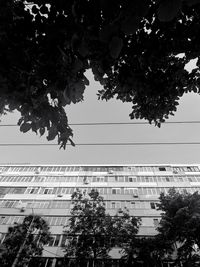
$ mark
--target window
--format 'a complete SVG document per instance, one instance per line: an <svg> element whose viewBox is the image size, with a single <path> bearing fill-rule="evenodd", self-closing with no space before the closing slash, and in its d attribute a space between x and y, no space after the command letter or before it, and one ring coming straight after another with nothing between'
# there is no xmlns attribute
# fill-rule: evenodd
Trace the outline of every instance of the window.
<svg viewBox="0 0 200 267"><path fill-rule="evenodd" d="M5 201L5 205L4 203L5 207L10 208L14 207L16 203L16 201Z"/></svg>
<svg viewBox="0 0 200 267"><path fill-rule="evenodd" d="M193 179L190 177L188 177L188 181L191 182L193 182Z"/></svg>
<svg viewBox="0 0 200 267"><path fill-rule="evenodd" d="M0 219L0 224L9 224L11 225L15 223L15 222L18 223L22 223L24 219L24 216L1 216Z"/></svg>
<svg viewBox="0 0 200 267"><path fill-rule="evenodd" d="M120 194L121 193L121 189L119 188L112 188L112 194Z"/></svg>
<svg viewBox="0 0 200 267"><path fill-rule="evenodd" d="M67 238L68 236L67 235L63 235L62 237L61 244L62 247L67 245L68 242Z"/></svg>
<svg viewBox="0 0 200 267"><path fill-rule="evenodd" d="M166 171L166 168L164 167L159 167L159 171Z"/></svg>
<svg viewBox="0 0 200 267"><path fill-rule="evenodd" d="M61 235L51 235L51 239L47 245L50 246L59 246L60 241L61 237Z"/></svg>
<svg viewBox="0 0 200 267"><path fill-rule="evenodd" d="M43 182L44 181L44 177L35 176L33 182Z"/></svg>
<svg viewBox="0 0 200 267"><path fill-rule="evenodd" d="M7 233L0 233L0 244L2 244L5 238L6 234Z"/></svg>
<svg viewBox="0 0 200 267"><path fill-rule="evenodd" d="M27 189L25 193L26 194L37 194L39 190L39 188L37 187L31 187L27 188Z"/></svg>
<svg viewBox="0 0 200 267"><path fill-rule="evenodd" d="M200 169L196 166L188 166L184 169L187 169L184 171L191 172L198 172L199 170Z"/></svg>
<svg viewBox="0 0 200 267"><path fill-rule="evenodd" d="M133 195L133 197L138 197L138 192L137 188L125 188L124 190L124 194L127 195Z"/></svg>
<svg viewBox="0 0 200 267"><path fill-rule="evenodd" d="M159 220L157 219L153 219L153 223L155 227L157 227L159 223Z"/></svg>
<svg viewBox="0 0 200 267"><path fill-rule="evenodd" d="M152 202L150 203L151 209L156 209L156 203Z"/></svg>
<svg viewBox="0 0 200 267"><path fill-rule="evenodd" d="M42 209L44 209L48 208L49 204L49 201L38 201L30 203L30 207Z"/></svg>
<svg viewBox="0 0 200 267"><path fill-rule="evenodd" d="M88 178L89 177L85 176L83 178L83 182L84 184L88 184L89 183Z"/></svg>
<svg viewBox="0 0 200 267"><path fill-rule="evenodd" d="M130 203L130 208L134 209L136 207L136 203L132 201Z"/></svg>
<svg viewBox="0 0 200 267"><path fill-rule="evenodd" d="M168 177L165 178L167 182L170 182L170 178Z"/></svg>
<svg viewBox="0 0 200 267"><path fill-rule="evenodd" d="M45 188L43 194L52 194L53 192L53 188Z"/></svg>
<svg viewBox="0 0 200 267"><path fill-rule="evenodd" d="M112 202L111 204L111 208L114 209L116 208L115 203L116 202Z"/></svg>
<svg viewBox="0 0 200 267"><path fill-rule="evenodd" d="M104 182L104 177L97 177L97 182Z"/></svg>
<svg viewBox="0 0 200 267"><path fill-rule="evenodd" d="M129 177L129 182L135 182L136 179L133 177Z"/></svg>
<svg viewBox="0 0 200 267"><path fill-rule="evenodd" d="M183 182L183 178L181 177L177 177L177 181L179 182Z"/></svg>
<svg viewBox="0 0 200 267"><path fill-rule="evenodd" d="M15 207L17 205L18 201L10 200L4 200L6 201L1 201L0 203L0 207L1 207L4 208L2 207L10 208Z"/></svg>
<svg viewBox="0 0 200 267"><path fill-rule="evenodd" d="M10 189L10 192L8 193L17 194L23 194L25 192L26 188L27 187L17 187Z"/></svg>
<svg viewBox="0 0 200 267"><path fill-rule="evenodd" d="M50 226L55 225L59 226L60 225L65 225L66 223L66 217L58 216L60 217L43 217L49 224Z"/></svg>

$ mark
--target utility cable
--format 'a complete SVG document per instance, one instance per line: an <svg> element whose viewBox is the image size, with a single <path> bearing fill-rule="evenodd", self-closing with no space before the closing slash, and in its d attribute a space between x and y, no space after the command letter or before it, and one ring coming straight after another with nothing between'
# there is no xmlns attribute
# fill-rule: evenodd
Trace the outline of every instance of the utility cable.
<svg viewBox="0 0 200 267"><path fill-rule="evenodd" d="M69 126L95 126L116 125L148 125L151 123L147 122L86 122L82 123L69 123ZM164 124L199 124L200 122L200 121L196 120L198 121L168 121L161 123ZM15 127L20 125L14 124L0 124L0 127Z"/></svg>
<svg viewBox="0 0 200 267"><path fill-rule="evenodd" d="M170 145L200 145L200 140L198 143L198 141L196 142L130 142L118 143L120 142L114 143L75 143L76 146L151 146ZM0 143L0 146L4 147L7 146L58 146L58 144L56 143L16 143ZM67 144L67 146L71 146L71 144Z"/></svg>

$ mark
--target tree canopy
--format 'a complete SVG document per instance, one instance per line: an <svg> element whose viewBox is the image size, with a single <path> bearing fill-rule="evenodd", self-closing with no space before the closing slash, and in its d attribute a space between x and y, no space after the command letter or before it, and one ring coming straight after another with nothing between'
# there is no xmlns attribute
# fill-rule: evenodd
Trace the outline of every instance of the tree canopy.
<svg viewBox="0 0 200 267"><path fill-rule="evenodd" d="M199 32L200 26L200 0L108 0L16 0L0 0L0 7L1 11L0 16L1 25L0 37L0 113L4 114L8 111L18 110L22 115L18 123L22 132L33 131L42 135L46 132L48 141L58 138L58 142L64 149L68 141L74 146L72 139L73 133L68 123L64 107L69 104L83 101L84 91L89 82L85 75L85 70L92 69L95 80L101 82L102 88L98 93L99 98L107 100L114 97L124 102L131 102L133 106L130 118L145 119L158 126L176 111L179 99L186 93L191 92L198 93L200 84L199 71L200 62L199 58L200 44ZM197 67L190 73L185 69L185 65L191 60L197 58Z"/></svg>
<svg viewBox="0 0 200 267"><path fill-rule="evenodd" d="M50 240L50 235L49 228L45 220L38 216L34 215L34 216L30 215L30 216L25 217L23 223L14 225L14 226L8 228L8 232L3 242L0 246L0 267L11 267L19 252L19 257L17 261L17 267L27 266L28 262L30 261L32 257L42 255L43 245L47 244Z"/></svg>
<svg viewBox="0 0 200 267"><path fill-rule="evenodd" d="M171 189L167 195L162 194L161 192L159 208L163 212L161 220L158 229L159 233L163 239L167 241L177 248L178 255L177 259L180 259L187 263L192 263L192 262L200 259L199 255L200 241L200 196L198 192L191 194L186 192L180 193L175 190L176 189Z"/></svg>
<svg viewBox="0 0 200 267"><path fill-rule="evenodd" d="M69 222L65 229L65 233L67 236L67 242L65 248L66 253L65 255L66 259L71 258L75 258L77 262L80 261L82 266L84 260L86 261L90 260L105 259L103 260L110 258L109 252L116 246L123 251L124 245L128 246L128 243L134 240L139 228L140 220L137 218L129 216L128 211L120 211L114 216L112 216L106 212L105 204L103 199L96 190L92 189L90 193L82 192L78 189L72 196L73 206L71 210L71 217Z"/></svg>

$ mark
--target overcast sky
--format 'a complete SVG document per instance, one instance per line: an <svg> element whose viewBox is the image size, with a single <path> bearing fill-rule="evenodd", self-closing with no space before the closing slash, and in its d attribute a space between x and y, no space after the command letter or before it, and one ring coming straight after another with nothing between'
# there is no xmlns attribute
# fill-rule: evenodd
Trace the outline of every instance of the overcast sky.
<svg viewBox="0 0 200 267"><path fill-rule="evenodd" d="M59 150L59 146L44 146L36 147L12 146L0 147L0 164L9 163L52 164L122 164L127 163L132 164L155 163L199 163L200 159L200 145L158 145L156 146L85 146L67 147L66 150ZM90 126L73 126L74 138L74 143L96 143L143 142L200 142L200 124L163 124L160 129L152 125L124 125ZM85 99L82 103L74 104L66 107L66 111L68 115L69 123L104 122L134 122L128 118L131 111L131 104L127 103L123 103L117 100L106 101L98 101L96 96L97 90L101 89L100 85L92 79L92 75L89 72L90 85L85 92ZM187 94L182 98L177 112L174 117L171 117L169 121L189 121L200 120L200 96L197 94ZM18 127L0 127L0 143L47 143L46 137L41 138L32 132L24 134L20 132ZM16 124L19 117L17 113L1 117L1 124Z"/></svg>

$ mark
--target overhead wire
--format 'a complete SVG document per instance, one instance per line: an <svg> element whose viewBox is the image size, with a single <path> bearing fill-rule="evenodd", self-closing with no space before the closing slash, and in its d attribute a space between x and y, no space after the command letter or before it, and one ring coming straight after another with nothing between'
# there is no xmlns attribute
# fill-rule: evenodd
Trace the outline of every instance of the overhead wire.
<svg viewBox="0 0 200 267"><path fill-rule="evenodd" d="M104 143L96 143L98 142L90 143L77 143L74 145L79 146L149 146L170 145L200 145L200 141L195 141L193 142L116 142L110 143L112 142ZM143 125L150 124L147 122L90 122L82 123L73 123L68 125L73 126L91 126L120 125ZM0 143L0 147L7 146L56 146L59 144L55 143ZM198 121L177 121L165 122L162 124L199 124L200 122L200 121L196 120ZM19 125L13 124L0 124L0 127L15 127ZM67 146L72 146L68 142Z"/></svg>
<svg viewBox="0 0 200 267"><path fill-rule="evenodd" d="M85 122L81 123L69 123L69 126L93 126L110 125L148 125L151 123L147 122ZM195 121L167 121L162 123L162 125L165 124L199 124L200 122L199 120ZM15 127L20 125L14 124L0 124L0 127Z"/></svg>
<svg viewBox="0 0 200 267"><path fill-rule="evenodd" d="M75 143L76 146L148 146L155 145L153 146L166 145L200 145L200 142L125 142L123 143L77 143L77 144ZM0 146L39 146L58 146L58 144L56 143L0 143ZM72 145L68 143L67 146L71 146Z"/></svg>

